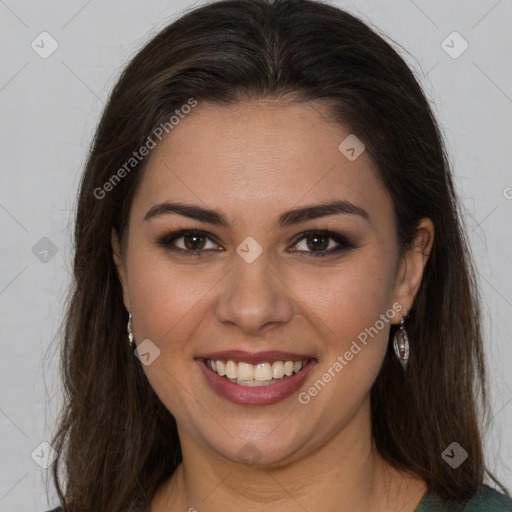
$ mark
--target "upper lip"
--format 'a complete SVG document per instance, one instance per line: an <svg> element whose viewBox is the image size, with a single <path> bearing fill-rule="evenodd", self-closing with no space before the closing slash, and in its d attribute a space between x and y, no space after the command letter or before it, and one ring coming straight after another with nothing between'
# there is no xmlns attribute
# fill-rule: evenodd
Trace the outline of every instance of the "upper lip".
<svg viewBox="0 0 512 512"><path fill-rule="evenodd" d="M240 350L225 350L227 351L212 352L199 355L198 358L217 360L229 360L254 364L262 362L277 361L301 361L311 359L313 356L288 352L276 351L267 351L251 352Z"/></svg>

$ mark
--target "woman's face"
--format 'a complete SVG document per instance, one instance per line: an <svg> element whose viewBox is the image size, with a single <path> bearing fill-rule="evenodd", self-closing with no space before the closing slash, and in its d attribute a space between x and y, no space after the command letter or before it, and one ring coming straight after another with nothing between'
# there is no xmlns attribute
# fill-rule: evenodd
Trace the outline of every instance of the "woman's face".
<svg viewBox="0 0 512 512"><path fill-rule="evenodd" d="M132 313L136 344L140 345L146 376L160 399L176 419L184 452L199 448L204 453L236 461L266 464L291 461L341 436L347 450L370 428L369 393L384 358L391 323L398 323L400 307L409 309L421 278L424 258L409 254L408 267L399 258L391 200L377 177L370 157L353 138L346 139L351 133L326 121L312 105L254 102L226 108L202 103L154 148L131 208L125 261L115 256L123 286L125 306ZM174 237L170 234L182 230L195 232ZM339 201L336 209L320 206ZM180 212L171 203L189 206Z"/></svg>

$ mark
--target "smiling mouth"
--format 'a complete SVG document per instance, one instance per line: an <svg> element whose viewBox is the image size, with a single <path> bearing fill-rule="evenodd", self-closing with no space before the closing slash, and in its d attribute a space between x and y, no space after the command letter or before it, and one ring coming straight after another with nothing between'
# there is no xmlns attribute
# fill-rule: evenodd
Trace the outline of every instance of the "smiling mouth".
<svg viewBox="0 0 512 512"><path fill-rule="evenodd" d="M210 359L203 359L207 367L213 372L231 382L242 386L251 387L256 387L269 386L283 381L302 371L310 360L306 359L299 361L285 360L265 361L254 364L243 362L239 362L232 360Z"/></svg>

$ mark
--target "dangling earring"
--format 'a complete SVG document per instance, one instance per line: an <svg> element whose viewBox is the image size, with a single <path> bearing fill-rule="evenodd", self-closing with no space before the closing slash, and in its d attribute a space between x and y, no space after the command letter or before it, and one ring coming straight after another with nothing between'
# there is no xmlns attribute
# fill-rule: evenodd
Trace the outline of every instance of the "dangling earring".
<svg viewBox="0 0 512 512"><path fill-rule="evenodd" d="M404 326L405 320L400 313L400 318L401 320L399 328L396 332L394 336L393 345L394 351L402 366L405 372L406 371L409 355L409 341L407 333Z"/></svg>
<svg viewBox="0 0 512 512"><path fill-rule="evenodd" d="M129 313L129 317L127 327L128 336L129 340L129 343L131 347L133 346L133 342L134 338L133 333L132 319L132 315L133 314Z"/></svg>

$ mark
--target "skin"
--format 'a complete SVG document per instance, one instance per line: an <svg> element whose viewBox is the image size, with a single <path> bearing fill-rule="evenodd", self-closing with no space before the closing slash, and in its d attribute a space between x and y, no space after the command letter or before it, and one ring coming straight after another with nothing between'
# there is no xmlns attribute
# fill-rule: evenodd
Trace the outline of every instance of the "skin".
<svg viewBox="0 0 512 512"><path fill-rule="evenodd" d="M284 512L311 510L334 511L344 510L413 511L427 489L423 480L392 469L381 459L372 442L370 416L370 390L384 358L391 323L400 323L397 313L306 406L298 402L296 394L276 404L263 406L236 405L213 393L193 358L209 351L236 349L251 351L278 350L309 354L318 361L300 391L306 390L348 350L356 337L396 303L409 311L417 293L434 236L432 221L422 218L413 246L399 259L391 199L376 176L372 160L366 152L350 162L337 147L351 132L326 120L318 105L260 101L225 107L201 103L153 151L131 207L125 251L120 248L117 234L113 232L113 253L123 288L125 307L132 313L136 344L148 338L160 349L160 356L144 369L151 386L177 421L184 462L158 490L151 503L151 511L268 511L270 507ZM334 199L345 199L366 210L369 219L353 214L335 214L282 228L274 225L279 214L290 209ZM171 213L143 221L149 208L166 200L190 203L224 212L231 227L217 226ZM159 237L180 229L200 229L216 238L199 240L195 247L203 248L203 257L175 253L158 244ZM306 230L327 230L345 235L356 247L323 257L310 257L316 247L310 238L295 239ZM248 235L256 239L264 252L249 264L235 250ZM245 465L238 452L250 442L260 457L255 465ZM339 246L333 239L320 252ZM174 244L185 248L183 237Z"/></svg>

